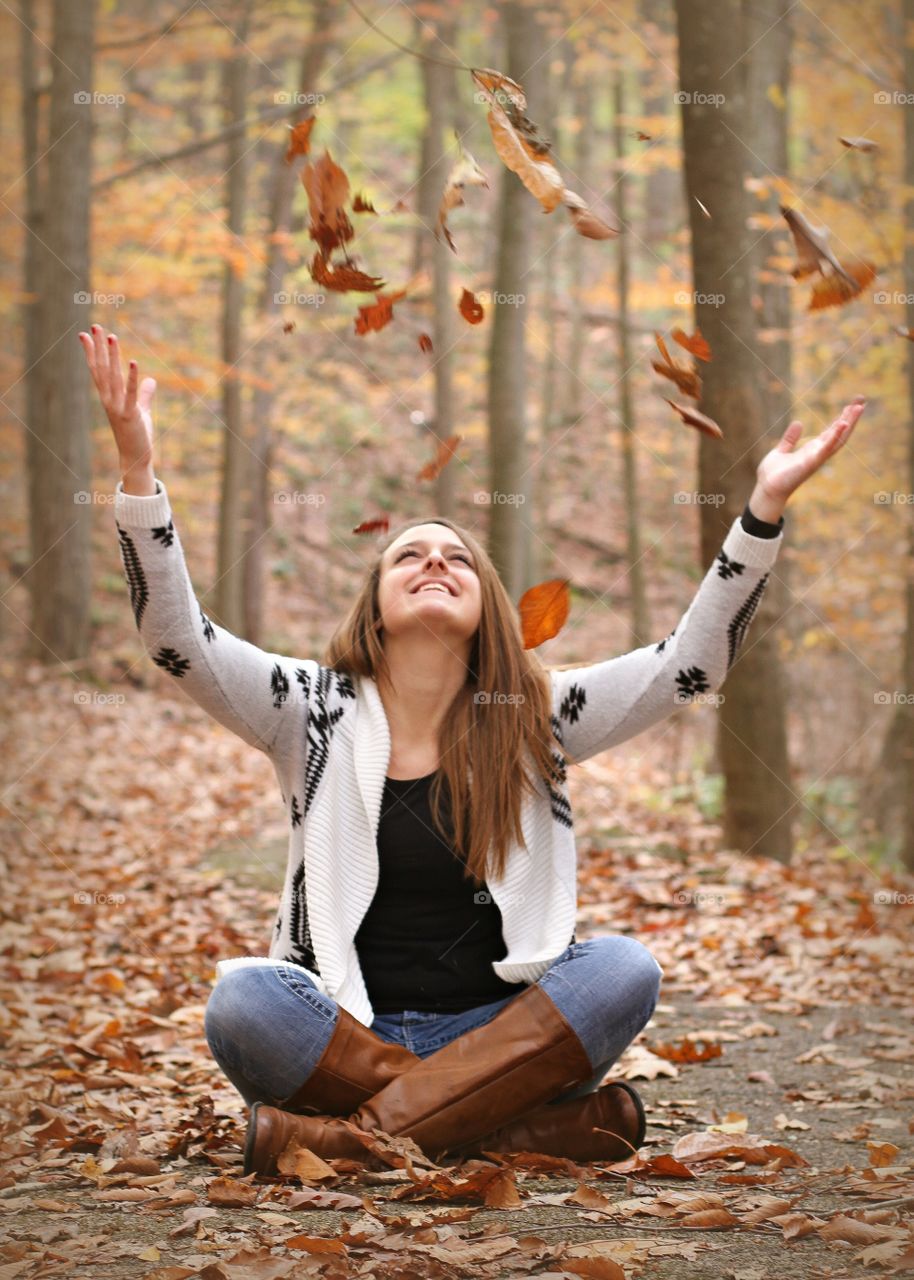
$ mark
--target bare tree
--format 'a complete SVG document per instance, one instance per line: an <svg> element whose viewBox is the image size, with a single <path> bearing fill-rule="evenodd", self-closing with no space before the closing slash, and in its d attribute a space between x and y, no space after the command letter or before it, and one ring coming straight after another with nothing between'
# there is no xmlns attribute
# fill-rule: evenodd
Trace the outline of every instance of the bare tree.
<svg viewBox="0 0 914 1280"><path fill-rule="evenodd" d="M745 71L747 42L741 0L677 0L680 84L686 183L691 227L696 319L715 356L703 369L702 410L722 424L726 438L719 442L702 435L699 448L699 487L703 494L722 494L723 504L701 504L701 552L704 569L709 568L731 523L739 515L752 489L766 433L759 383L761 365L756 353L756 323L753 308L752 231L747 222L751 210L743 180L753 171L749 149L753 134ZM773 633L758 630L729 673L718 715L718 752L726 783L724 845L789 861L792 851L791 821L796 801L789 784L784 745L782 676ZM699 201L711 210L711 219L702 210Z"/></svg>
<svg viewBox="0 0 914 1280"><path fill-rule="evenodd" d="M37 170L27 179L28 241L25 267L27 292L35 291L39 298L26 304L27 414L26 427L31 564L27 577L31 600L31 652L42 660L67 662L85 657L88 650L90 625L90 424L87 371L76 333L86 325L90 280L90 197L92 115L98 108L93 102L94 4L54 0L48 135L52 141L67 143L47 147L46 174L40 188ZM31 5L23 5L24 152L34 166L40 163L35 114L37 101L31 33L35 24Z"/></svg>

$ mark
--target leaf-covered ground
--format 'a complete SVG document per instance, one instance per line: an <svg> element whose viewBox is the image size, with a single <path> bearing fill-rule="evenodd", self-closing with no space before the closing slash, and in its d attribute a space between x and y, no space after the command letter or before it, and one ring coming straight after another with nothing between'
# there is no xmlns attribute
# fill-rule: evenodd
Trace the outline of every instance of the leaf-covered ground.
<svg viewBox="0 0 914 1280"><path fill-rule="evenodd" d="M629 931L650 946L665 970L661 1002L650 1025L610 1073L635 1081L648 1107L648 1142L631 1162L586 1166L535 1156L501 1156L440 1168L395 1154L359 1165L292 1156L297 1175L245 1181L240 1172L246 1108L210 1058L201 1024L217 958L263 949L283 877L285 820L271 766L154 677L151 689L75 685L38 667L12 666L2 745L4 886L0 1016L3 1025L0 1280L46 1276L235 1280L289 1276L662 1277L850 1277L914 1272L913 1033L911 1014L914 884L868 868L823 836L790 867L715 849L720 837L687 794L671 792L660 745L669 725L571 773L579 842L582 935Z"/></svg>

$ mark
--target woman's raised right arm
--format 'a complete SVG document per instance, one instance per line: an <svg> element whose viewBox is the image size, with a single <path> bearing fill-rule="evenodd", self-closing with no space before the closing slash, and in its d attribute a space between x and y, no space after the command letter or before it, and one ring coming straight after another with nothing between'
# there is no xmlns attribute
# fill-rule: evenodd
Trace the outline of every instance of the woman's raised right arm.
<svg viewBox="0 0 914 1280"><path fill-rule="evenodd" d="M301 720L292 707L304 705L316 665L262 650L219 626L206 616L194 592L164 485L154 477L151 404L156 385L152 378L144 379L137 398L137 362L131 361L126 387L122 379L116 339L94 325L92 335L80 333L90 369L118 445L122 477L116 488L115 515L121 554L137 628L153 662L172 676L203 709L245 741L268 753L276 749L285 728Z"/></svg>

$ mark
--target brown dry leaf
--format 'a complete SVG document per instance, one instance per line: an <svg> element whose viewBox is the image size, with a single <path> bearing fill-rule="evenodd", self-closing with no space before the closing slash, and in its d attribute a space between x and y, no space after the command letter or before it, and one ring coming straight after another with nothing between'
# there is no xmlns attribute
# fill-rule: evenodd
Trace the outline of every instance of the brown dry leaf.
<svg viewBox="0 0 914 1280"><path fill-rule="evenodd" d="M351 531L355 534L382 533L388 532L389 527L389 517L385 516L367 520L362 522Z"/></svg>
<svg viewBox="0 0 914 1280"><path fill-rule="evenodd" d="M891 1166L894 1158L899 1152L899 1148L891 1143L878 1143L867 1141L870 1165L876 1168Z"/></svg>
<svg viewBox="0 0 914 1280"><path fill-rule="evenodd" d="M584 237L599 240L611 238L620 234L621 228L618 224L611 225L596 215L579 195L566 188L562 194L563 203L568 210L575 230Z"/></svg>
<svg viewBox="0 0 914 1280"><path fill-rule="evenodd" d="M340 292L357 291L371 291L379 289L385 283L382 277L371 277L356 267L351 259L346 259L342 265L329 263L319 251L314 257L310 265L310 273L315 282L332 291Z"/></svg>
<svg viewBox="0 0 914 1280"><path fill-rule="evenodd" d="M855 137L847 138L839 136L839 140L845 147L866 152L872 152L879 149L879 144L872 140L865 137Z"/></svg>
<svg viewBox="0 0 914 1280"><path fill-rule="evenodd" d="M693 407L681 405L664 397L666 401L679 415L683 422L714 438L723 439L723 432L714 420Z"/></svg>
<svg viewBox="0 0 914 1280"><path fill-rule="evenodd" d="M455 434L442 441L438 441L435 458L420 469L416 476L416 480L434 480L455 455L457 447L462 440L462 435Z"/></svg>
<svg viewBox="0 0 914 1280"><path fill-rule="evenodd" d="M686 334L684 330L676 326L671 332L671 338L691 354L705 362L711 361L712 355L710 346L697 327L694 334L690 335Z"/></svg>
<svg viewBox="0 0 914 1280"><path fill-rule="evenodd" d="M312 116L290 127L290 136L288 148L285 154L285 163L290 163L298 155L308 155L310 148L310 135L316 122L316 117Z"/></svg>
<svg viewBox="0 0 914 1280"><path fill-rule="evenodd" d="M655 1043L650 1046L652 1052L658 1056L672 1062L697 1063L720 1057L723 1051L721 1045L687 1038L675 1044L661 1044Z"/></svg>
<svg viewBox="0 0 914 1280"><path fill-rule="evenodd" d="M655 332L655 340L661 355L661 361L651 360L652 368L663 376L673 381L682 393L696 399L701 395L701 379L694 365L678 361L671 357L662 336Z"/></svg>
<svg viewBox="0 0 914 1280"><path fill-rule="evenodd" d="M471 324L479 324L484 317L484 309L472 292L464 288L459 303L459 309L462 316Z"/></svg>
<svg viewBox="0 0 914 1280"><path fill-rule="evenodd" d="M332 250L348 242L354 234L352 225L344 207L349 198L349 180L344 170L333 161L329 151L325 151L318 161L308 163L303 167L300 177L308 196L310 217L309 236L318 243L322 255L326 258Z"/></svg>
<svg viewBox="0 0 914 1280"><path fill-rule="evenodd" d="M436 238L442 231L450 248L456 253L456 247L447 224L447 218L450 211L464 204L464 189L468 186L480 186L488 188L488 182L484 174L473 157L464 150L458 139L460 151L459 157L449 173L439 206L435 231Z"/></svg>
<svg viewBox="0 0 914 1280"><path fill-rule="evenodd" d="M433 349L432 339L427 333L423 332L418 337L418 345L420 350L425 353L430 353Z"/></svg>
<svg viewBox="0 0 914 1280"><path fill-rule="evenodd" d="M891 1239L901 1239L904 1234L904 1229L898 1226L880 1225L864 1222L845 1213L838 1213L816 1229L818 1233L825 1240L838 1240L857 1245L875 1243Z"/></svg>
<svg viewBox="0 0 914 1280"><path fill-rule="evenodd" d="M301 1260L279 1258L273 1255L268 1246L264 1245L257 1249L245 1248L230 1257L205 1266L197 1272L201 1280L282 1280L302 1265Z"/></svg>
<svg viewBox="0 0 914 1280"><path fill-rule="evenodd" d="M220 1177L212 1180L207 1184L207 1199L210 1204L226 1207L245 1207L256 1203L261 1190L251 1183L230 1177Z"/></svg>
<svg viewBox="0 0 914 1280"><path fill-rule="evenodd" d="M532 649L557 635L565 624L570 608L569 579L552 579L539 583L525 591L518 604L524 649Z"/></svg>
<svg viewBox="0 0 914 1280"><path fill-rule="evenodd" d="M389 294L379 292L371 303L360 306L354 322L356 335L364 335L372 331L378 331L385 327L393 318L393 304L406 296L406 288Z"/></svg>
<svg viewBox="0 0 914 1280"><path fill-rule="evenodd" d="M860 294L864 288L875 279L877 272L874 264L858 259L845 259L843 275L828 275L814 281L808 309L810 312L833 306L844 305ZM846 276L850 277L852 283L848 283Z"/></svg>
<svg viewBox="0 0 914 1280"><path fill-rule="evenodd" d="M714 1208L686 1214L678 1221L678 1225L708 1229L719 1229L739 1225L739 1219L728 1210L724 1208Z"/></svg>
<svg viewBox="0 0 914 1280"><path fill-rule="evenodd" d="M335 1170L314 1152L293 1138L277 1159L277 1168L280 1173L297 1177L304 1182L322 1181L328 1178L336 1179L338 1175Z"/></svg>
<svg viewBox="0 0 914 1280"><path fill-rule="evenodd" d="M780 1160L783 1167L798 1167L807 1166L808 1162L790 1149L767 1141L758 1136L746 1134L739 1136L709 1132L686 1134L675 1142L672 1155L683 1162L694 1163L727 1157L736 1157L750 1164L761 1164L776 1159Z"/></svg>
<svg viewBox="0 0 914 1280"><path fill-rule="evenodd" d="M377 214L377 210L372 203L361 193L357 193L354 198L351 205L353 213L359 213L368 212Z"/></svg>
<svg viewBox="0 0 914 1280"><path fill-rule="evenodd" d="M282 1242L284 1248L303 1250L312 1253L324 1253L347 1254L348 1250L344 1244L340 1241L301 1234L285 1238Z"/></svg>

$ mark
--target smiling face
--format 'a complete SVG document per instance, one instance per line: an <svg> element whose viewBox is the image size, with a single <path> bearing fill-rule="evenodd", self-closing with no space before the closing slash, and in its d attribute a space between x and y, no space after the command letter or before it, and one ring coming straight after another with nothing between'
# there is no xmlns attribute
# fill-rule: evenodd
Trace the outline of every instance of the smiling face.
<svg viewBox="0 0 914 1280"><path fill-rule="evenodd" d="M481 590L473 553L452 529L435 523L426 523L407 529L384 551L378 588L378 599L384 633L390 637L419 629L431 638L436 635L450 636L453 641L471 639L479 626L481 610Z"/></svg>

